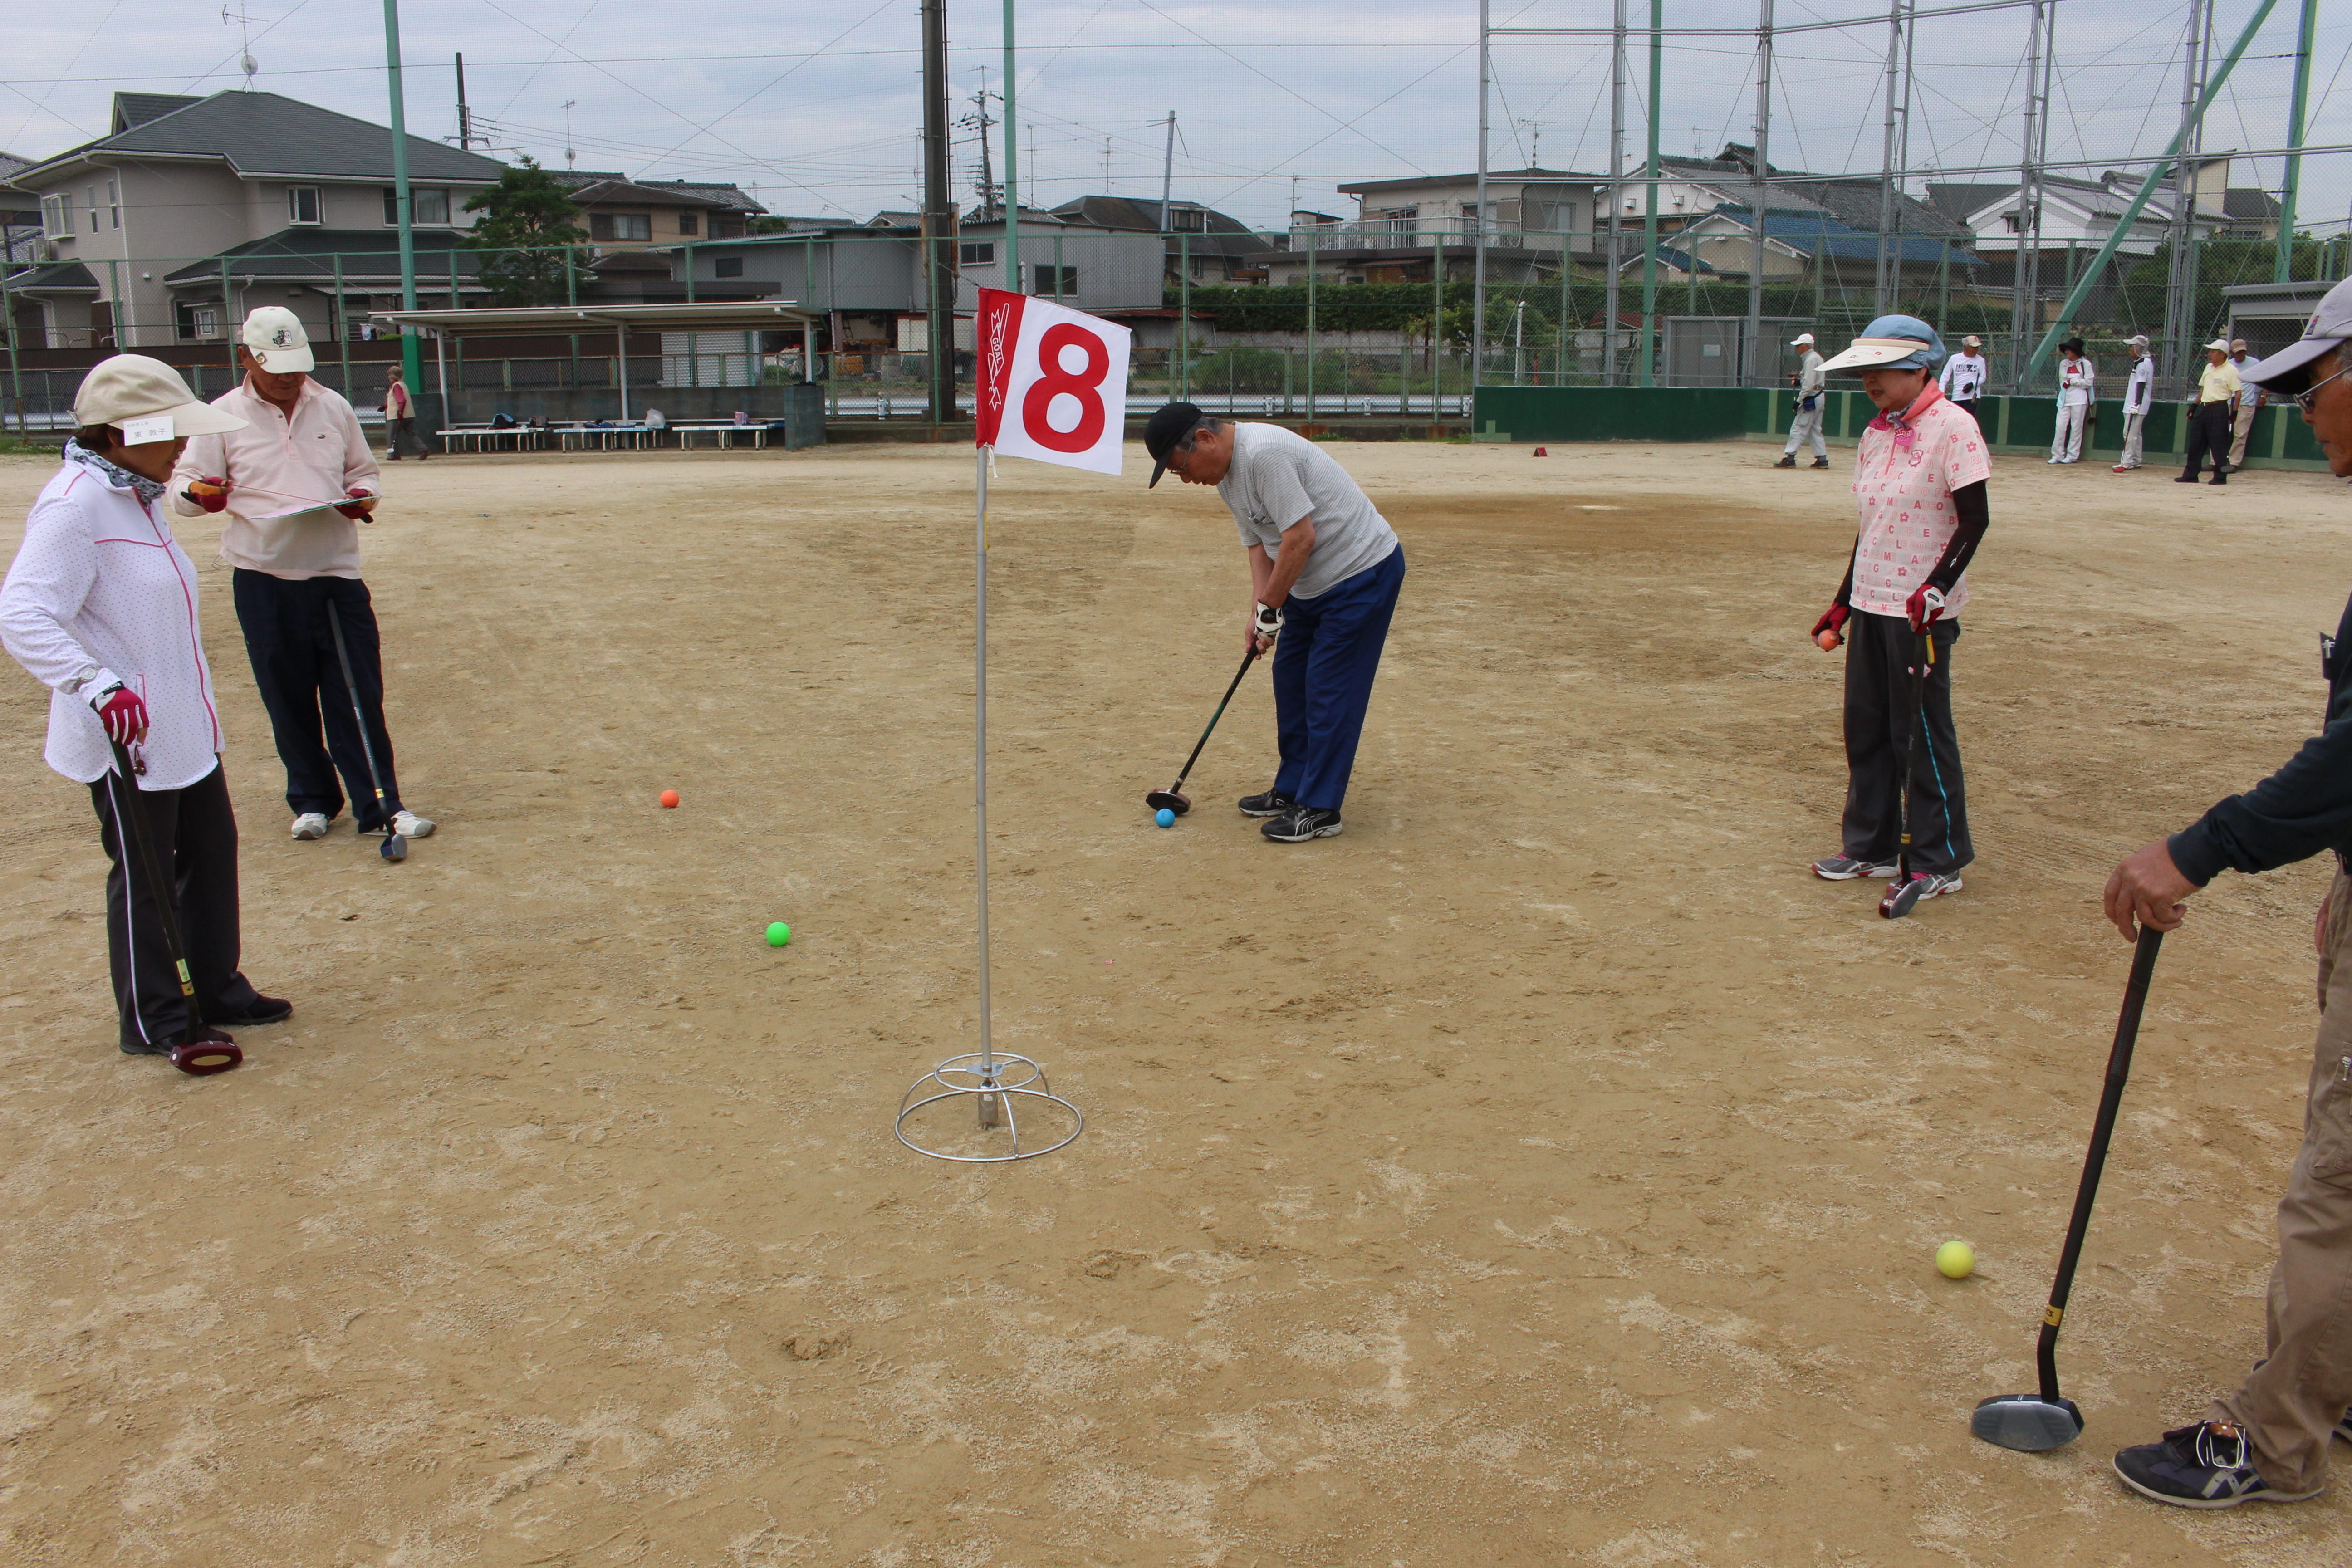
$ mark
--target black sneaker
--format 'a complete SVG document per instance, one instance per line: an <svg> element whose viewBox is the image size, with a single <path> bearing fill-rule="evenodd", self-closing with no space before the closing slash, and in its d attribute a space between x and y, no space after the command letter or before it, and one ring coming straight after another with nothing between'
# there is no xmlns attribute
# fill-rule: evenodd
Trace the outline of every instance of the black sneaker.
<svg viewBox="0 0 2352 1568"><path fill-rule="evenodd" d="M1344 830L1339 810L1292 805L1287 810L1267 821L1261 829L1263 836L1275 842L1294 843L1339 835Z"/></svg>
<svg viewBox="0 0 2352 1568"><path fill-rule="evenodd" d="M2250 1446L2239 1428L2226 1423L2209 1421L2167 1432L2160 1441L2126 1448L2116 1455L2113 1467L2124 1483L2150 1499L2178 1506L2205 1509L2229 1508L2249 1500L2295 1502L2318 1495L2323 1487L2294 1494L2270 1488L2253 1466Z"/></svg>
<svg viewBox="0 0 2352 1568"><path fill-rule="evenodd" d="M280 1023L291 1016L293 1004L283 999L257 994L255 1002L243 1011L207 1017L205 1023L226 1028L245 1028L263 1026Z"/></svg>
<svg viewBox="0 0 2352 1568"><path fill-rule="evenodd" d="M1782 458L1772 466L1777 468L1792 469L1798 467L1794 454L1785 454Z"/></svg>
<svg viewBox="0 0 2352 1568"><path fill-rule="evenodd" d="M1818 458L1811 465L1811 468L1814 470L1827 469L1832 466L1826 458Z"/></svg>
<svg viewBox="0 0 2352 1568"><path fill-rule="evenodd" d="M1293 798L1275 788L1270 788L1265 792L1240 799L1237 805L1244 815L1253 817L1273 817L1290 811L1297 805Z"/></svg>

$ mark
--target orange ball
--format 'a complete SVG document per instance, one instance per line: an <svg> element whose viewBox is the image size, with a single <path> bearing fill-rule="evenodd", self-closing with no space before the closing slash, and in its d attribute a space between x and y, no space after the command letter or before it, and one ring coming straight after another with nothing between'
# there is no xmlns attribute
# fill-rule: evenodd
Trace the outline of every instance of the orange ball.
<svg viewBox="0 0 2352 1568"><path fill-rule="evenodd" d="M676 808L680 803L680 796L676 790L664 790L659 796L660 805L665 808Z"/></svg>

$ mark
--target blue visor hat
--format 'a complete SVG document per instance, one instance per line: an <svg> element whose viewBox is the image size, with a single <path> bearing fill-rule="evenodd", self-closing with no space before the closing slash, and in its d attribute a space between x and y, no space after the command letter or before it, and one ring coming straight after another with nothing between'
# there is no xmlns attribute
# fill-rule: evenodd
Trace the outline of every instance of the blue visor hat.
<svg viewBox="0 0 2352 1568"><path fill-rule="evenodd" d="M1822 368L1831 372L1875 368L1935 368L1947 355L1937 331L1924 321L1909 315L1891 314L1872 321L1848 348L1828 361Z"/></svg>

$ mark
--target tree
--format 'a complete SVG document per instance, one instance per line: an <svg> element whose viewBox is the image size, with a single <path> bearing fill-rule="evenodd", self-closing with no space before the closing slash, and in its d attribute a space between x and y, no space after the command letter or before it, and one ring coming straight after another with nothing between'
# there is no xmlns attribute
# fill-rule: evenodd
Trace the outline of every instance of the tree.
<svg viewBox="0 0 2352 1568"><path fill-rule="evenodd" d="M466 202L466 211L487 213L466 241L469 247L484 253L479 273L496 305L535 306L565 302L571 293L575 260L570 247L588 237L573 222L582 211L565 188L527 154L518 165L507 167L498 184Z"/></svg>

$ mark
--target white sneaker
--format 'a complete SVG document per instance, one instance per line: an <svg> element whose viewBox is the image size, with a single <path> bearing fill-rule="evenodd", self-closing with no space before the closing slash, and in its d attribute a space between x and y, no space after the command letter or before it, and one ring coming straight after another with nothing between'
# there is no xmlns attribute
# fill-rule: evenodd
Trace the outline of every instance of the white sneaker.
<svg viewBox="0 0 2352 1568"><path fill-rule="evenodd" d="M329 831L329 819L321 813L305 813L297 816L291 824L291 837L297 841L314 841L323 838Z"/></svg>
<svg viewBox="0 0 2352 1568"><path fill-rule="evenodd" d="M394 831L404 839L417 839L432 836L438 826L433 820L422 818L404 808L395 813L392 824Z"/></svg>

